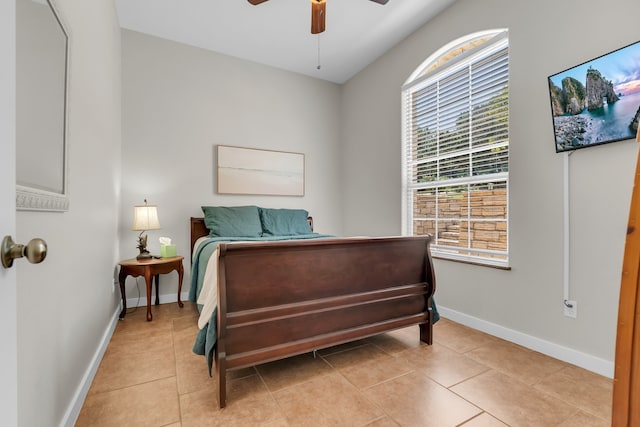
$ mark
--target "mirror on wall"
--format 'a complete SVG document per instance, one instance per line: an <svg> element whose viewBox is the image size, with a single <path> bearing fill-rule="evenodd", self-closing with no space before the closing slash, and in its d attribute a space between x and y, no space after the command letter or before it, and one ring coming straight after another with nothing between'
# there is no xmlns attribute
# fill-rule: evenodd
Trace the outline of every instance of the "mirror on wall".
<svg viewBox="0 0 640 427"><path fill-rule="evenodd" d="M67 146L68 35L52 3L48 0L16 0L16 158L17 210L58 211L68 211L66 154Z"/></svg>

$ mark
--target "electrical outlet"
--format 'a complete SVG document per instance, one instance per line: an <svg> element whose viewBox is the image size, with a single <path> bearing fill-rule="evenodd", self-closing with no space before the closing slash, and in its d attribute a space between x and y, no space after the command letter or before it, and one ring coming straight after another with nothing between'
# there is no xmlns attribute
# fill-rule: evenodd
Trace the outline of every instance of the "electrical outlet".
<svg viewBox="0 0 640 427"><path fill-rule="evenodd" d="M564 316L574 318L578 317L577 316L577 301L570 300L566 300L565 302L564 300Z"/></svg>

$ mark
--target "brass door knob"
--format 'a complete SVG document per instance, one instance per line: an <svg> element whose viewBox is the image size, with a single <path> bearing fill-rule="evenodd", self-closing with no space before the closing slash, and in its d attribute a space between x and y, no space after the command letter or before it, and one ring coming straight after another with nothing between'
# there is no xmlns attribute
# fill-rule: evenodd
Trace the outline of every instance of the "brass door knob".
<svg viewBox="0 0 640 427"><path fill-rule="evenodd" d="M5 236L3 240L0 248L2 264L3 268L8 268L12 267L14 259L26 257L29 262L34 264L42 262L45 258L47 253L47 244L43 239L37 238L31 239L26 246L21 244L16 244L13 240L11 236Z"/></svg>

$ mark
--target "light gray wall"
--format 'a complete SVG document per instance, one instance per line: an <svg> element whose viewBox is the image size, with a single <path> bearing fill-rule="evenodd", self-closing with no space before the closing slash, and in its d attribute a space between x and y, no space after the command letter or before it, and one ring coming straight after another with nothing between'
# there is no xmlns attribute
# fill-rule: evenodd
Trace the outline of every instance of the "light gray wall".
<svg viewBox="0 0 640 427"><path fill-rule="evenodd" d="M44 262L39 266L17 261L18 363L18 424L26 426L54 426L62 422L111 320L118 307L119 293L113 285L114 267L119 257L117 244L121 135L120 31L113 0L82 2L71 0L55 0L55 4L70 34L70 69L68 155L68 186L70 209L64 213L17 212L17 242L25 243L36 236L47 240L49 252Z"/></svg>
<svg viewBox="0 0 640 427"><path fill-rule="evenodd" d="M401 154L400 90L406 79L429 56L447 43L475 31L508 27L510 43L510 236L511 272L441 260L435 262L438 286L435 298L440 305L486 324L492 324L559 345L608 362L613 361L622 258L637 145L631 140L578 151L570 157L571 203L571 298L578 301L578 319L565 318L562 313L563 286L562 275L562 155L555 153L547 83L548 76L638 40L637 19L640 14L640 3L634 0L620 0L609 5L593 1L559 1L460 0L345 84L342 93L343 192L344 230L347 235L368 234L396 234L401 232Z"/></svg>
<svg viewBox="0 0 640 427"><path fill-rule="evenodd" d="M342 227L339 128L340 87L334 84L123 29L123 120L122 186L119 233L122 258L136 257L137 232L130 230L134 206L148 199L149 204L157 205L162 229L148 232L149 250L155 254L159 253L158 236L169 236L176 245L178 253L186 257L183 291L187 291L190 278L189 243L189 216L202 216L200 205L248 205L306 209L314 216L316 232L341 235ZM296 197L216 195L214 149L217 144L303 153L305 157L305 197ZM177 275L173 274L160 276L160 295L176 297ZM138 296L134 279L128 277L126 286L128 297L133 298ZM144 303L144 281L140 280L141 297Z"/></svg>

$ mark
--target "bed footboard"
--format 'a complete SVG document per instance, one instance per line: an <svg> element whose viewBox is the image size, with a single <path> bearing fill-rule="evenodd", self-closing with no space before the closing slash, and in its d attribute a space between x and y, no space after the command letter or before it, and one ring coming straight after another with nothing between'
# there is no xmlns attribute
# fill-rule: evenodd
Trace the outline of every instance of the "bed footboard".
<svg viewBox="0 0 640 427"><path fill-rule="evenodd" d="M276 360L416 324L420 325L420 340L432 344L432 324L431 299L435 290L435 279L429 248L430 236L356 239L327 239L265 243L221 243L219 247L218 313L218 332L216 358L220 409L226 405L226 371Z"/></svg>

